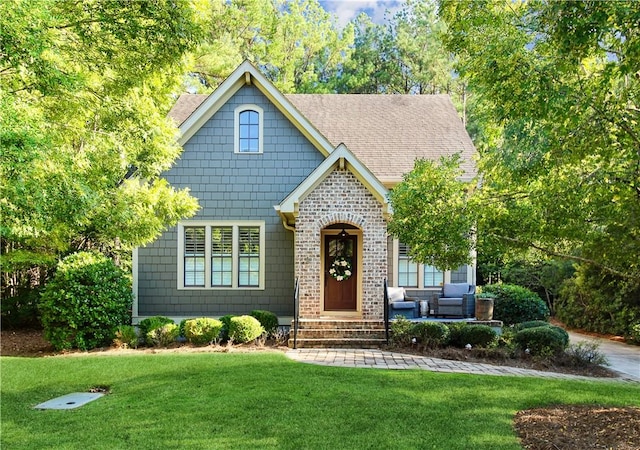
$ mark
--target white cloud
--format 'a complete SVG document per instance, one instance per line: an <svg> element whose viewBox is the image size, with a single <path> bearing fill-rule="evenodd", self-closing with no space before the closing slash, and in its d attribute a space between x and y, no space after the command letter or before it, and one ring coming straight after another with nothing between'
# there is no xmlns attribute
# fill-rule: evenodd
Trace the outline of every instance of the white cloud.
<svg viewBox="0 0 640 450"><path fill-rule="evenodd" d="M319 2L324 9L338 16L338 23L342 28L350 21L356 18L362 12L368 14L372 21L379 24L385 23L385 13L388 9L391 16L401 8L405 0L382 0L378 1L372 0L320 0Z"/></svg>

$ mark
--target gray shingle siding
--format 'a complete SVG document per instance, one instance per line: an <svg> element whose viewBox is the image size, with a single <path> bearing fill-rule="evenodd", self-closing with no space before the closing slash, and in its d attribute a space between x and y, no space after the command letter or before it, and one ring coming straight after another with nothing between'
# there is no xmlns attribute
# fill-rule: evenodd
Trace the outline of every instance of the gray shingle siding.
<svg viewBox="0 0 640 450"><path fill-rule="evenodd" d="M183 316L237 314L246 313L253 309L268 309L281 316L293 314L292 300L294 279L293 233L285 230L273 206L279 203L323 161L324 157L269 101L259 90L252 86L244 86L186 143L179 160L164 176L176 188L189 187L192 195L198 198L201 208L193 220L265 220L265 290L177 290L177 228L168 229L158 240L138 250L138 316L158 315ZM263 154L234 154L234 109L241 104L255 104L263 108Z"/></svg>

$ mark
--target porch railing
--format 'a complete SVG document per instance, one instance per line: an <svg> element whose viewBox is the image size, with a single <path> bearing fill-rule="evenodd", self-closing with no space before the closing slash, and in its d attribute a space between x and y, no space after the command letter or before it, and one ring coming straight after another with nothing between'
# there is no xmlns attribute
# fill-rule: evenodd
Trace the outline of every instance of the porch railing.
<svg viewBox="0 0 640 450"><path fill-rule="evenodd" d="M299 320L299 283L298 278L295 279L294 294L294 318L293 341L293 348L297 350L297 336Z"/></svg>
<svg viewBox="0 0 640 450"><path fill-rule="evenodd" d="M383 286L384 291L383 296L384 301L383 306L384 317L385 337L387 344L389 344L389 304L387 284L387 280L385 277L384 281Z"/></svg>

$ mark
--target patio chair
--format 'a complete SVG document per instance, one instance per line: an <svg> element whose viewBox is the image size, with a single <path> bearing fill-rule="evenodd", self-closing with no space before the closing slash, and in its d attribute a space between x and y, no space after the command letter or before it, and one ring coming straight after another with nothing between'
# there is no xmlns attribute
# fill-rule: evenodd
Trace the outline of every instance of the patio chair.
<svg viewBox="0 0 640 450"><path fill-rule="evenodd" d="M418 318L419 316L419 303L418 298L408 297L404 288L402 287L387 287L387 294L389 302L388 309L389 307L389 318L393 319L395 317L399 315L409 319Z"/></svg>
<svg viewBox="0 0 640 450"><path fill-rule="evenodd" d="M433 295L430 304L430 308L433 312L432 314L437 317L442 316L448 316L464 318L474 317L475 313L475 286L467 283L445 283L440 293Z"/></svg>

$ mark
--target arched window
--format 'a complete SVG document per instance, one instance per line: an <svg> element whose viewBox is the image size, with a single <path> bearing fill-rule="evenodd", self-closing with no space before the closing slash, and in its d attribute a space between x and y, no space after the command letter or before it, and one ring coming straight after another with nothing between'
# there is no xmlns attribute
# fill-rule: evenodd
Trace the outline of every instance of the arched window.
<svg viewBox="0 0 640 450"><path fill-rule="evenodd" d="M242 105L235 110L235 153L262 153L263 144L262 139L263 131L262 109L254 105Z"/></svg>

